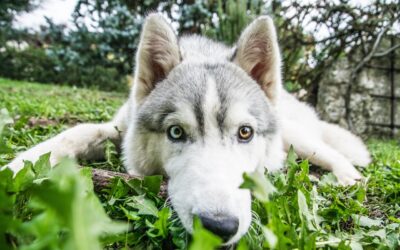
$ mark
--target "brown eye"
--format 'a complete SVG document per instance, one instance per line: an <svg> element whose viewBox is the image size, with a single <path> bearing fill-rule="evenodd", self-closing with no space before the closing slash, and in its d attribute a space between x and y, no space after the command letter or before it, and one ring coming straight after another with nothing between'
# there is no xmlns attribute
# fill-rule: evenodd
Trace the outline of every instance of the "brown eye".
<svg viewBox="0 0 400 250"><path fill-rule="evenodd" d="M253 135L253 129L249 126L241 126L238 131L238 138L240 142L248 142L252 139Z"/></svg>

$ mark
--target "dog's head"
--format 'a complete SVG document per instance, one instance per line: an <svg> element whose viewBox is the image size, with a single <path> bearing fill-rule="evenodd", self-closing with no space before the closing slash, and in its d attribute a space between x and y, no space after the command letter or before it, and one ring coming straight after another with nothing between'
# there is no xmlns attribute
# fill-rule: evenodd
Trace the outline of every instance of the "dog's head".
<svg viewBox="0 0 400 250"><path fill-rule="evenodd" d="M267 165L272 168L281 164L281 145L274 105L281 87L280 70L280 56L273 22L267 17L260 17L248 26L241 36L234 50L222 48L226 53L221 57L208 60L185 60L185 56L172 29L162 16L154 14L148 17L144 25L137 56L137 65L132 95L136 114L131 122L124 144L125 165L136 174L149 174L161 172L169 177L168 190L173 206L186 229L191 232L193 216L198 216L206 228L219 235L228 243L234 242L246 233L251 221L251 198L249 190L240 189L243 173L263 169Z"/></svg>

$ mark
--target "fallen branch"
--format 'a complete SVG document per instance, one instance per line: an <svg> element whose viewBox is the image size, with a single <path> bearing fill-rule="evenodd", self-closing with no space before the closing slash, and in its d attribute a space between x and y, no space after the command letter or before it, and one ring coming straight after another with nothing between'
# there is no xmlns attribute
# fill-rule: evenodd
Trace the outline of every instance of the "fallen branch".
<svg viewBox="0 0 400 250"><path fill-rule="evenodd" d="M126 173L117 172L106 170L93 168L92 171L92 178L94 186L94 190L96 191L100 191L108 187L112 181L113 178L118 177L126 181L128 181L134 179L142 179L141 177L137 176L133 176ZM167 182L163 181L160 188L160 193L159 191L158 196L166 198L167 196Z"/></svg>

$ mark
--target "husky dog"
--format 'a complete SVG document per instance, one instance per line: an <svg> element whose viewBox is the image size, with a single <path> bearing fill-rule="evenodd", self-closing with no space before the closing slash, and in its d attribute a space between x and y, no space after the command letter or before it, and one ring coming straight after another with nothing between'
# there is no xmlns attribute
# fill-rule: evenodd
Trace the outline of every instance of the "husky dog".
<svg viewBox="0 0 400 250"><path fill-rule="evenodd" d="M16 172L22 168L23 160L36 161L40 155L51 151L51 163L56 164L64 156L83 159L96 159L104 156L103 142L108 139L121 146L125 166L129 174L142 176L160 173L169 177L168 190L173 206L186 229L191 233L193 217L198 216L206 228L223 238L227 245L235 242L246 233L251 221L251 196L249 190L240 189L243 172L263 171L266 167L270 172L281 168L287 150L292 144L297 154L326 169L331 170L341 184L353 184L362 177L353 165L366 166L370 161L369 153L361 140L349 132L337 126L321 121L310 107L298 101L283 89L281 77L281 60L275 28L271 19L266 16L259 17L243 31L234 49L200 36L188 36L178 39L168 22L160 14L150 14L144 25L136 58L135 79L129 99L118 112L112 121L104 124L82 124L69 129L19 155L8 167Z"/></svg>

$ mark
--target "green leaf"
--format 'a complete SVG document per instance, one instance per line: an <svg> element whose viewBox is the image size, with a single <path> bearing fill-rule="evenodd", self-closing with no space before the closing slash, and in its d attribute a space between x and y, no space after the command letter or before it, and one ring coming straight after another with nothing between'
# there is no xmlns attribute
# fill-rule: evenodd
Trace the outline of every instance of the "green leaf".
<svg viewBox="0 0 400 250"><path fill-rule="evenodd" d="M170 218L171 214L171 212L169 208L168 207L164 207L161 211L158 212L158 218L156 222L154 224L154 228L158 230L158 236L162 236L162 238L166 238L168 234L168 219Z"/></svg>
<svg viewBox="0 0 400 250"><path fill-rule="evenodd" d="M23 191L29 187L30 186L31 186L36 177L36 175L32 169L32 163L28 162L25 162L25 164L24 168L19 171L16 175L13 183L15 193L16 192Z"/></svg>
<svg viewBox="0 0 400 250"><path fill-rule="evenodd" d="M313 217L310 212L307 203L306 198L301 190L298 190L297 195L298 193L298 201L299 213L301 221L304 222L309 230L316 230L316 229L313 223Z"/></svg>
<svg viewBox="0 0 400 250"><path fill-rule="evenodd" d="M314 185L311 192L312 208L312 213L313 219L315 223L316 228L319 230L321 229L320 225L322 221L324 221L323 217L322 217L318 214L319 210L319 203L320 203L327 200L322 197L323 196L318 195L317 187L315 186Z"/></svg>
<svg viewBox="0 0 400 250"><path fill-rule="evenodd" d="M94 187L92 179L92 169L90 168L80 168L79 171L80 176L82 176L82 180L85 182L85 186L86 186L88 190L93 191L94 189Z"/></svg>
<svg viewBox="0 0 400 250"><path fill-rule="evenodd" d="M7 238L6 234L16 228L19 223L18 219L13 217L14 209L14 204L16 200L16 195L9 192L13 189L13 173L10 169L6 168L0 171L0 248L4 248L7 249Z"/></svg>
<svg viewBox="0 0 400 250"><path fill-rule="evenodd" d="M267 242L269 247L273 249L275 248L278 241L278 239L276 235L268 228L264 226L262 228L263 234Z"/></svg>
<svg viewBox="0 0 400 250"><path fill-rule="evenodd" d="M193 240L190 245L189 249L192 250L212 250L217 248L222 242L222 240L207 230L203 228L199 219L198 218L194 218L194 223Z"/></svg>
<svg viewBox="0 0 400 250"><path fill-rule="evenodd" d="M133 221L141 219L139 218L141 217L137 215L139 214L135 211L130 211L125 208L121 206L120 208L121 208L125 215L129 220L133 220Z"/></svg>
<svg viewBox="0 0 400 250"><path fill-rule="evenodd" d="M381 226L382 222L382 220L376 219L372 219L366 216L360 215L352 215L352 217L355 223L356 224L363 227L372 227L376 226L377 227Z"/></svg>
<svg viewBox="0 0 400 250"><path fill-rule="evenodd" d="M377 237L381 239L382 240L384 240L386 237L387 233L385 229L383 228L375 231L368 231L366 234L366 235L374 237Z"/></svg>
<svg viewBox="0 0 400 250"><path fill-rule="evenodd" d="M363 248L361 244L359 244L361 243L355 240L351 240L349 245L351 249L352 250L363 250Z"/></svg>
<svg viewBox="0 0 400 250"><path fill-rule="evenodd" d="M44 177L47 176L51 168L50 161L50 154L52 153L47 153L45 154L40 156L38 160L35 163L33 167L33 169L35 172L38 178Z"/></svg>
<svg viewBox="0 0 400 250"><path fill-rule="evenodd" d="M163 177L160 175L157 175L153 176L145 176L143 180L143 187L147 188L148 191L152 192L152 193L157 195L159 193L162 180L163 180Z"/></svg>
<svg viewBox="0 0 400 250"><path fill-rule="evenodd" d="M298 165L296 161L298 157L295 152L293 146L294 145L291 145L288 151L286 161L286 165L289 167Z"/></svg>
<svg viewBox="0 0 400 250"><path fill-rule="evenodd" d="M8 112L6 109L2 108L1 110L0 108L0 154L12 153L12 149L8 147L4 141L2 136L3 130L5 125L13 123L13 121Z"/></svg>
<svg viewBox="0 0 400 250"><path fill-rule="evenodd" d="M271 195L275 192L276 192L276 189L269 180L264 175L259 172L255 171L256 172L248 173L244 173L243 176L244 182L241 184L240 188L246 189L250 189L255 197L259 200L263 202L265 202L269 201Z"/></svg>
<svg viewBox="0 0 400 250"><path fill-rule="evenodd" d="M126 204L134 208L138 209L138 214L141 215L151 215L157 217L158 215L158 210L156 206L155 205L154 201L151 200L145 197L145 195L142 195L138 196L134 196L130 199L133 201Z"/></svg>
<svg viewBox="0 0 400 250"><path fill-rule="evenodd" d="M286 162L286 166L288 170L287 172L287 176L286 178L287 180L286 192L295 185L294 184L294 183L296 179L296 173L299 168L299 166L296 161L297 157L297 156L295 153L293 146L291 145L288 152Z"/></svg>
<svg viewBox="0 0 400 250"><path fill-rule="evenodd" d="M237 246L236 250L249 250L249 248L245 239L246 238L242 238L237 245Z"/></svg>
<svg viewBox="0 0 400 250"><path fill-rule="evenodd" d="M321 186L338 186L338 183L336 177L331 173L327 173L329 174L326 174L322 176L320 181L319 184Z"/></svg>
<svg viewBox="0 0 400 250"><path fill-rule="evenodd" d="M40 208L43 211L36 217L22 226L26 229L30 228L36 237L35 244L52 248L57 244L62 248L77 249L81 250L88 249L102 249L99 240L103 235L120 233L128 229L125 224L112 222L105 212L95 194L93 193L92 186L88 184L87 173L79 171L75 162L68 160L63 160L58 166L50 171L48 178L35 185L30 188L30 192L36 208ZM58 236L61 231L65 232L63 241L58 240ZM46 164L43 160L42 164Z"/></svg>
<svg viewBox="0 0 400 250"><path fill-rule="evenodd" d="M111 186L111 190L110 192L112 196L113 199L118 199L127 195L129 191L129 184L127 185L124 180L119 177L116 177L112 179L110 186Z"/></svg>
<svg viewBox="0 0 400 250"><path fill-rule="evenodd" d="M8 111L6 110L8 109L3 108L1 109L0 110L0 131L2 131L5 125L13 123L13 119L10 116Z"/></svg>

